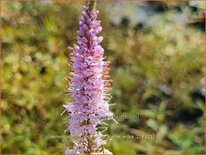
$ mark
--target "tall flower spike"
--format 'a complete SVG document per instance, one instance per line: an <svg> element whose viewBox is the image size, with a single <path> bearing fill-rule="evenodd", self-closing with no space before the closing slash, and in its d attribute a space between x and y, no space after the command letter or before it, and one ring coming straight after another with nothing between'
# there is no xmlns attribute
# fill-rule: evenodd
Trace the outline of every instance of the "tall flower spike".
<svg viewBox="0 0 206 155"><path fill-rule="evenodd" d="M102 22L96 19L99 12L95 7L95 0L90 0L87 5L83 7L83 11L80 18L77 40L78 45L74 45L73 47L68 47L73 51L70 55L70 60L67 61L72 70L69 77L67 78L70 82L67 90L66 91L71 93L74 101L71 103L64 105L64 106L69 114L68 127L67 129L70 133L70 137L74 144L74 148L72 150L68 149L66 150L66 154L81 154L104 153L109 154L110 152L104 148L106 141L104 138L103 131L98 130L97 126L101 126L106 119L113 119L113 115L110 111L108 102L111 97L106 93L112 88L109 88L111 80L108 80L109 76L109 67L110 62L103 60L106 58L103 57L104 49L99 45L104 38L96 36L101 32L102 28L100 24Z"/></svg>

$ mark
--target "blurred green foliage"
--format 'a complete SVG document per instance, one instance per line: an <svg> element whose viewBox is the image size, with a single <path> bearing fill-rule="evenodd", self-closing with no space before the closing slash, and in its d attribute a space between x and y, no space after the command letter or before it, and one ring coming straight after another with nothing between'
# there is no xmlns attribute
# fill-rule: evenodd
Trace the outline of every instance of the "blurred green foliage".
<svg viewBox="0 0 206 155"><path fill-rule="evenodd" d="M112 25L109 18L109 12L105 10L104 3L99 2L98 6L100 10L100 14L99 19L102 19L103 31L101 34L105 38L102 45L105 49L105 54L112 63L111 68L111 77L113 81L112 103L117 104L111 107L119 124L112 122L108 122L108 136L113 139L108 142L108 148L114 153L204 153L204 120L203 115L194 120L182 121L178 114L181 109L191 109L198 108L204 112L204 104L200 101L194 101L190 95L194 88L203 86L201 80L204 76L204 33L200 30L185 24L181 24L168 20L168 13L157 15L162 19L151 26L146 26L140 31L136 31L130 26L126 28L119 25ZM51 1L47 4L39 1L23 1L19 2L10 0L4 0L2 6L2 52L3 68L1 109L2 109L1 129L2 153L28 153L32 154L43 153L63 153L66 148L73 145L68 137L70 133L65 133L66 126L64 122L66 121L66 116L59 116L63 110L62 105L72 100L64 94L64 89L67 84L64 80L68 72L68 68L66 62L68 58L67 46L75 43L76 32L83 2L76 2L72 1L65 2ZM182 6L185 2L174 3L174 6ZM121 119L117 116L131 116L127 119ZM129 118L138 114L139 118ZM170 119L177 115L177 120Z"/></svg>

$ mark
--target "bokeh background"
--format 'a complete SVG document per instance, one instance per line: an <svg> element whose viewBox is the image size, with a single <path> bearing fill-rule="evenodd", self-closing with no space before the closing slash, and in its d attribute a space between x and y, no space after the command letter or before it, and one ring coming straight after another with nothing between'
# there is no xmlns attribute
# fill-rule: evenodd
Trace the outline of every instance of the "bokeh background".
<svg viewBox="0 0 206 155"><path fill-rule="evenodd" d="M112 98L111 102L116 104L110 107L119 123L108 122L108 129L107 133L110 140L107 146L113 153L177 153L204 153L204 103L205 99L204 78L204 34L205 30L204 1L176 1L172 2L156 1L147 1L121 0L117 1L99 0L97 6L100 11L99 17L102 21L103 30L101 34L104 38L102 45L105 49L105 54L111 62L111 77L113 81L112 88ZM69 133L65 133L66 125L66 115L60 116L63 110L63 105L71 100L70 96L65 95L64 90L67 84L64 80L69 71L66 62L68 58L67 46L75 43L76 32L82 7L85 1L41 0L26 1L2 0L1 24L2 28L2 72L1 105L2 116L1 121L1 139L2 153L22 153L29 154L48 153L64 153L66 147L72 147L72 143L69 139Z"/></svg>

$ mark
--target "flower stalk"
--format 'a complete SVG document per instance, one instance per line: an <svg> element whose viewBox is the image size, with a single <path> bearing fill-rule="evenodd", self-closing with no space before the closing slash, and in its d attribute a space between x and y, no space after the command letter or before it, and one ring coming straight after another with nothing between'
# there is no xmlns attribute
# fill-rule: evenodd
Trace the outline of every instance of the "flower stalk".
<svg viewBox="0 0 206 155"><path fill-rule="evenodd" d="M69 113L68 126L67 130L70 132L70 137L74 144L74 149L66 149L66 154L81 154L104 153L109 154L110 152L104 148L106 141L104 138L103 131L100 131L97 126L101 126L105 120L109 119L113 119L113 114L109 109L109 105L108 103L111 97L108 93L111 89L110 86L111 80L109 80L109 66L110 62L105 60L105 56L103 58L104 50L99 44L103 41L103 37L97 35L102 31L101 21L97 20L97 16L99 12L96 8L96 0L90 0L87 5L83 7L83 11L80 18L77 40L77 45L68 48L73 52L69 54L70 58L68 61L68 64L71 69L70 75L66 79L70 81L66 91L71 93L74 102L63 105L68 113Z"/></svg>

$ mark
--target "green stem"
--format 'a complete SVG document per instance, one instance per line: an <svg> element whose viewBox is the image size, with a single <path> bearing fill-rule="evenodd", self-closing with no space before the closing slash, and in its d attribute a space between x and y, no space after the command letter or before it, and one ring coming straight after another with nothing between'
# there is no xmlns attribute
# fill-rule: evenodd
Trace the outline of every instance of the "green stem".
<svg viewBox="0 0 206 155"><path fill-rule="evenodd" d="M95 8L96 6L96 0L89 0L88 3L89 10L91 10Z"/></svg>

